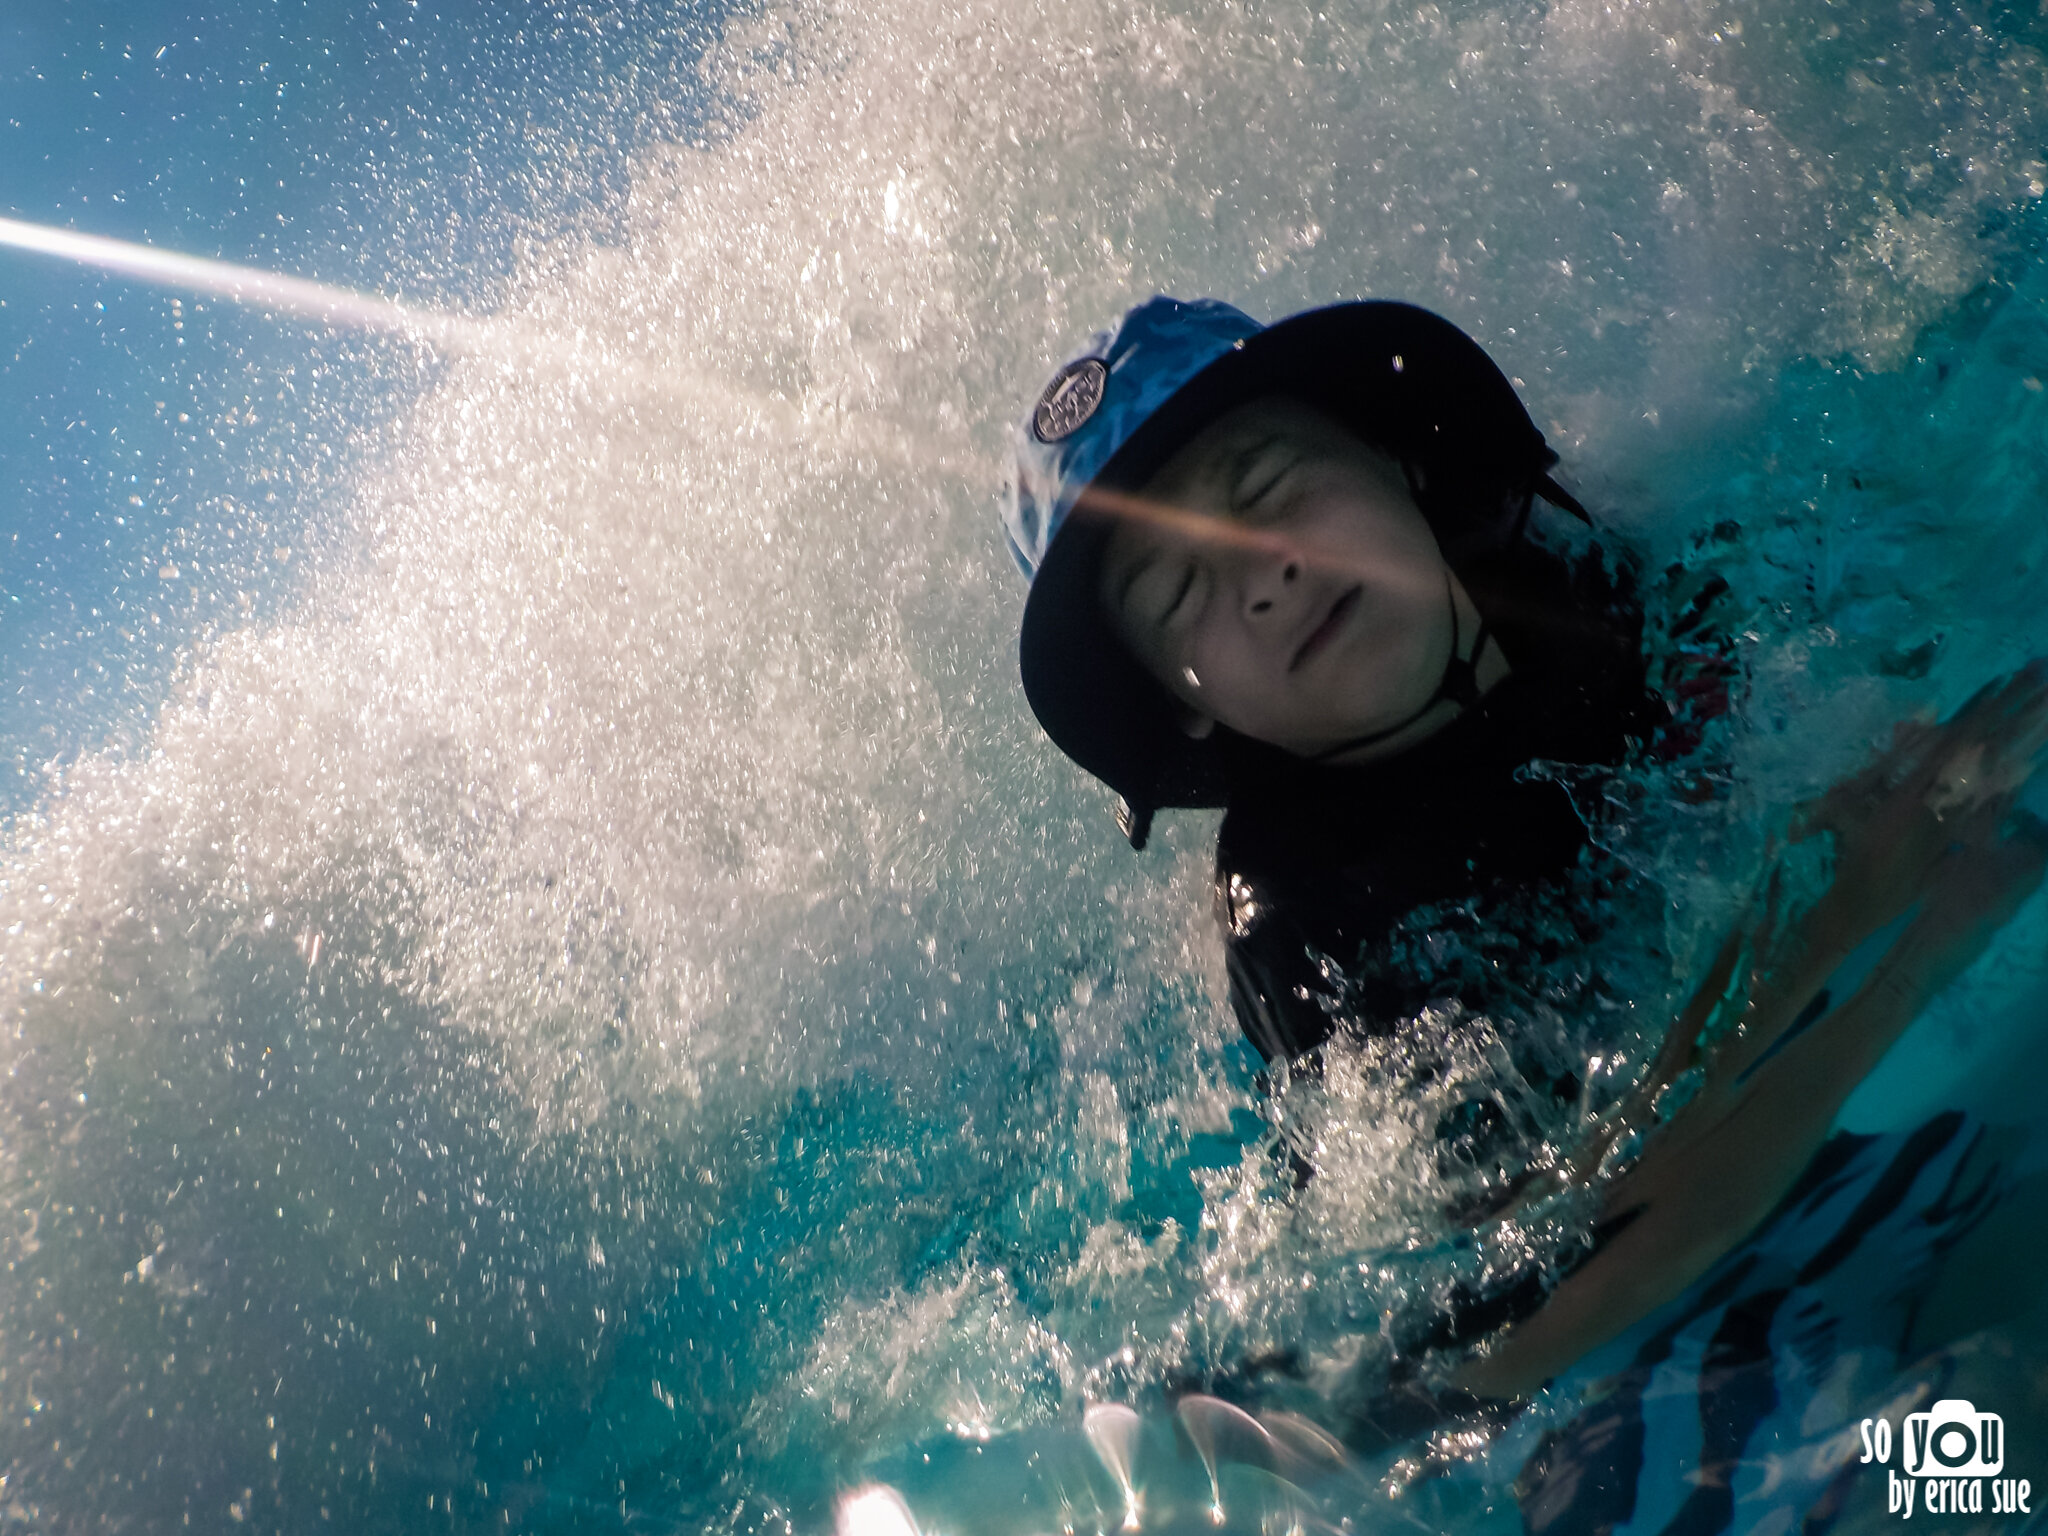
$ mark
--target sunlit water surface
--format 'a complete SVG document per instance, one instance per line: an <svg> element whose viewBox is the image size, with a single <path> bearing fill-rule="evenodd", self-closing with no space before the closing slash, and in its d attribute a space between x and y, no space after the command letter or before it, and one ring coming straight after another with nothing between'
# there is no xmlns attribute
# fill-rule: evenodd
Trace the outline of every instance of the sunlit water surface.
<svg viewBox="0 0 2048 1536"><path fill-rule="evenodd" d="M417 403L359 451L281 606L194 638L155 719L126 746L78 755L9 826L1 886L0 1519L40 1529L828 1530L848 1489L848 1530L1309 1529L1318 1521L1513 1530L1518 1456L1570 1398L1538 1404L1511 1448L1471 1446L1438 1478L1325 1447L1309 1424L1454 1283L1570 1240L1574 1202L1461 1243L1441 1212L1480 1175L1439 1162L1433 1127L1473 1087L1522 1092L1507 1033L1586 1076L1584 1109L1528 1108L1518 1158L1541 1159L1629 1082L1737 907L1777 810L1859 760L1898 715L1954 702L2048 642L2041 501L2048 464L2048 269L2039 262L2048 80L2031 7L1561 1L1440 6L875 0L767 11L731 24L699 80L708 133L641 152L616 230L526 247L501 311L552 346L427 364ZM1590 1016L1426 1020L1409 1058L1340 1063L1316 1106L1325 1173L1298 1195L1280 1183L1206 915L1207 821L1179 817L1142 858L1116 838L1101 794L1043 745L1013 683L1018 586L992 529L1009 419L1080 336L1151 290L1221 294L1265 315L1358 294L1411 297L1469 327L1518 381L1584 498L1648 557L1726 574L1740 612L1743 708L1716 744L1733 787L1694 806L1649 774L1612 809L1607 836L1639 875L1599 956L1621 1005ZM2029 1112L2044 918L2033 906L1858 1095L1849 1123L1894 1128L1950 1103L2012 1121ZM1968 1338L1952 1361L2048 1483L2038 1335L2023 1318ZM1289 1358L1293 1393L1261 1425L1171 1393ZM1810 1414L1816 1444L1885 1402L1882 1377ZM1846 1518L1885 1521L1875 1474Z"/></svg>

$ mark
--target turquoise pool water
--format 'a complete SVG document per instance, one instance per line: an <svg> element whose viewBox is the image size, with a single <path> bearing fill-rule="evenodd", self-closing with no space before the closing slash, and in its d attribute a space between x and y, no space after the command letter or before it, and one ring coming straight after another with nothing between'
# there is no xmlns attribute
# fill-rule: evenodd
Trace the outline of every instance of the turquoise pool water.
<svg viewBox="0 0 2048 1536"><path fill-rule="evenodd" d="M2047 644L2048 375L2048 22L2027 6L1592 3L1086 5L866 0L709 14L678 7L388 10L166 32L151 12L7 26L23 187L7 211L504 317L503 344L442 358L4 259L10 506L0 549L10 809L0 881L0 1524L51 1530L830 1530L859 1486L851 1530L971 1532L1149 1527L1514 1529L1543 1437L1613 1397L1644 1337L1611 1345L1490 1442L1327 1454L1316 1431L1375 1370L1375 1342L1509 1249L1550 1252L1574 1219L1460 1241L1413 1060L1338 1075L1315 1115L1331 1154L1307 1191L1280 1187L1207 922L1207 822L1183 816L1132 857L1097 794L1038 740L1013 681L1017 589L993 523L1007 422L1070 344L1140 294L1215 292L1266 316L1353 294L1411 297L1469 327L1519 382L1575 490L1658 571L1725 575L1745 674L1721 795L1694 806L1651 773L1613 810L1610 841L1642 876L1625 924L1591 957L1629 1008L1499 1022L1580 1063L1595 1105L1630 1081L1732 917L1782 809L1854 765L1901 715L1948 707ZM1764 1426L1735 1459L1739 1529L1886 1525L1886 1470L1853 1462L1859 1421L1953 1396L2004 1415L2012 1473L2048 1481L2033 1231L1991 1217L1961 1258L1943 1348L1907 1358L1871 1339L1788 1353ZM1946 1108L1996 1128L2003 1189L2034 1178L2044 913L2036 902L1898 1046L1843 1114L1878 1156ZM1640 1528L1678 1519L1710 1344L1678 1331L1650 1388ZM1917 1249L1892 1228L1827 1280L1826 1308L1861 1317ZM1439 1020L1426 1042L1460 1082L1515 1089L1487 1027ZM1198 1400L1263 1358L1294 1362L1256 1428ZM126 149L34 179L74 139ZM1572 1132L1557 1115L1530 1123L1523 1157Z"/></svg>

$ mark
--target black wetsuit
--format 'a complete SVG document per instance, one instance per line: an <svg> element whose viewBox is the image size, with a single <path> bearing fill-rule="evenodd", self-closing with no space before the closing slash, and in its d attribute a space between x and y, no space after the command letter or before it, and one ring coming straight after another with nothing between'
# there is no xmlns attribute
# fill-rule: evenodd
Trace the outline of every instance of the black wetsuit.
<svg viewBox="0 0 2048 1536"><path fill-rule="evenodd" d="M1540 963L1591 938L1601 923L1596 906L1566 890L1586 883L1587 824L1567 783L1571 765L1616 765L1669 716L1645 681L1640 608L1596 553L1573 565L1531 544L1518 544L1459 573L1512 671L1438 733L1397 757L1352 768L1316 766L1249 742L1231 744L1232 796L1216 849L1216 913L1225 941L1233 1006L1248 1040L1270 1062L1293 1062L1320 1046L1338 1026L1370 1034L1390 1030L1431 1001L1452 995L1488 1012L1517 957L1485 956L1488 943L1516 945L1521 963ZM1450 970L1426 963L1427 938L1409 918L1462 904L1458 916L1475 942L1458 945Z"/></svg>

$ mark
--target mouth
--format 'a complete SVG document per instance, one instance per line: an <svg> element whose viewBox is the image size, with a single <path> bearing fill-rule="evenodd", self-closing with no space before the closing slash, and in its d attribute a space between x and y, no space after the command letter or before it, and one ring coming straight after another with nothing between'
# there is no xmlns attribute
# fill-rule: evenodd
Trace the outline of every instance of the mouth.
<svg viewBox="0 0 2048 1536"><path fill-rule="evenodd" d="M1335 638L1357 606L1362 594L1362 585L1354 585L1339 597L1323 620L1304 640L1293 655L1288 670L1293 673L1326 647Z"/></svg>

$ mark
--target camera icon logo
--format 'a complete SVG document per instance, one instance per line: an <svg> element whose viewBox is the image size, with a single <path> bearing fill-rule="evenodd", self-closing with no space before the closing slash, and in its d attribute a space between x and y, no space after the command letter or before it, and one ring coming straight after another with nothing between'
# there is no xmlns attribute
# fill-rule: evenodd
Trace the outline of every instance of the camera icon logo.
<svg viewBox="0 0 2048 1536"><path fill-rule="evenodd" d="M1947 1399L1938 1401L1927 1411L1905 1417L1902 1449L1905 1472L1916 1477L1972 1478L1997 1476L2003 1469L2003 1419L1997 1414L1979 1412L1969 1400Z"/></svg>

